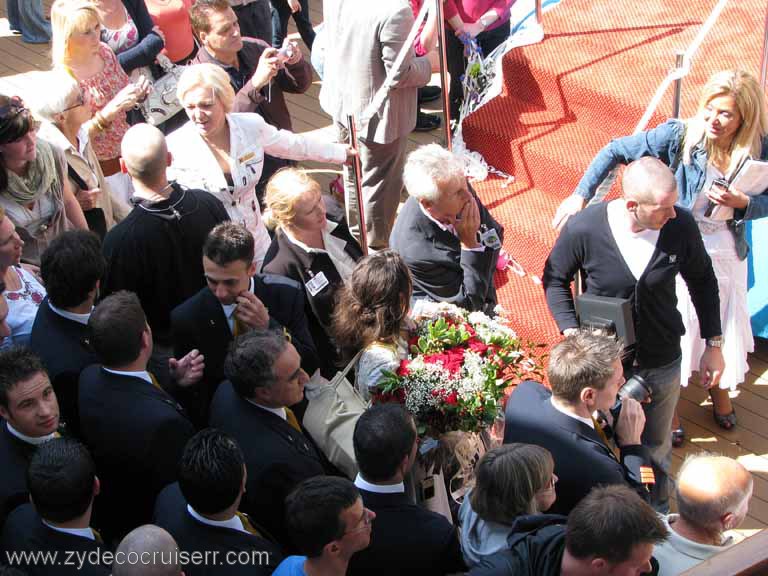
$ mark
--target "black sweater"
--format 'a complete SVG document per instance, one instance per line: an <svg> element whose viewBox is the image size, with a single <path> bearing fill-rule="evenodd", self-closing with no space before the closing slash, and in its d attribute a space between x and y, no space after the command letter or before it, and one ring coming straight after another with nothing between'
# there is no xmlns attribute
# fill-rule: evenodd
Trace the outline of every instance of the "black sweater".
<svg viewBox="0 0 768 576"><path fill-rule="evenodd" d="M701 338L709 338L721 334L718 285L712 266L694 219L688 211L676 207L676 218L669 220L661 230L654 253L639 280L635 279L623 258L611 232L607 217L607 202L587 208L570 219L557 240L546 262L543 280L548 306L561 332L578 326L570 285L579 269L585 273L585 293L602 296L632 299L637 345L637 361L642 368L655 368L671 363L681 355L680 336L686 331L676 305L675 278L678 272L685 281L700 322Z"/></svg>

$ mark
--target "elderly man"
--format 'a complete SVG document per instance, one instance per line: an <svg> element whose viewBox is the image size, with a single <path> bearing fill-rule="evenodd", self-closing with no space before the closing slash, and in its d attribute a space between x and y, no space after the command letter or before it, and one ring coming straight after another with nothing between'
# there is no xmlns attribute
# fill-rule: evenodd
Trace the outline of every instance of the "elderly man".
<svg viewBox="0 0 768 576"><path fill-rule="evenodd" d="M713 556L734 543L734 538L725 532L738 528L746 516L753 489L753 479L750 473L737 461L727 457L702 454L688 457L679 471L677 487L677 505L679 514L669 514L665 519L671 535L667 541L656 546L654 554L660 565L659 576L675 576Z"/></svg>
<svg viewBox="0 0 768 576"><path fill-rule="evenodd" d="M135 529L125 536L117 548L114 557L112 576L184 576L182 560L178 546L172 536L163 529L155 525L147 524Z"/></svg>
<svg viewBox="0 0 768 576"><path fill-rule="evenodd" d="M357 124L368 244L375 249L387 248L403 185L401 177L408 137L416 124L417 112L417 88L427 84L431 76L431 64L427 57L415 57L412 47L408 49L399 69L394 69L395 61L406 40L414 20L409 3L401 0L326 0L323 4L324 35L327 39L323 80L320 96L321 105L337 124L340 142L348 140L348 115L354 115ZM360 240L356 189L348 177L345 190L348 222L352 233ZM368 118L362 117L389 74L392 82L381 106Z"/></svg>
<svg viewBox="0 0 768 576"><path fill-rule="evenodd" d="M301 401L308 376L301 368L299 355L282 330L253 330L234 340L224 367L227 380L218 387L213 399L210 411L210 425L227 433L237 441L244 453L247 475L246 492L241 508L251 515L285 546L291 543L283 514L283 504L288 493L303 479L325 474L331 468L304 431L289 407Z"/></svg>
<svg viewBox="0 0 768 576"><path fill-rule="evenodd" d="M404 179L410 196L398 215L390 240L391 247L400 253L413 275L414 297L449 302L471 310L492 311L496 304L496 293L493 280L496 262L503 238L503 227L496 222L471 189L464 175L462 161L435 143L420 148L410 154L405 166Z"/></svg>
<svg viewBox="0 0 768 576"><path fill-rule="evenodd" d="M578 272L584 277L584 293L626 299L631 302L637 341L633 358L629 358L630 370L644 378L651 388L652 401L645 405L646 421L642 441L651 451L656 482L651 501L657 510L664 513L668 512L669 472L672 451L670 431L673 414L679 397L681 352L680 337L684 329L677 306L675 283L678 272L687 285L700 322L702 338L706 339L707 349L702 357L700 370L702 385L716 386L724 367L717 281L695 221L690 212L674 207L679 195L673 173L658 159L647 157L631 163L623 173L623 198L587 208L568 221L546 261L543 279L548 306L561 332L568 333L579 326L570 285Z"/></svg>

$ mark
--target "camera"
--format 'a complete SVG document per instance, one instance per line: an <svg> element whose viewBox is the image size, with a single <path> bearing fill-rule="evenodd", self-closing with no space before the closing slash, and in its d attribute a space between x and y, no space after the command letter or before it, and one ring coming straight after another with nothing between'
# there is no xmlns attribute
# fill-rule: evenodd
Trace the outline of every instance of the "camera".
<svg viewBox="0 0 768 576"><path fill-rule="evenodd" d="M288 45L278 50L277 57L281 64L283 64L287 61L294 56L294 51L292 46Z"/></svg>
<svg viewBox="0 0 768 576"><path fill-rule="evenodd" d="M608 425L608 421L603 414L599 414L598 423L602 426L607 437L611 437L615 435L613 428L618 421L624 400L631 398L641 403L647 402L651 397L652 390L646 381L640 376L635 374L631 376L619 390L617 396L616 402L609 410L612 417L613 426Z"/></svg>

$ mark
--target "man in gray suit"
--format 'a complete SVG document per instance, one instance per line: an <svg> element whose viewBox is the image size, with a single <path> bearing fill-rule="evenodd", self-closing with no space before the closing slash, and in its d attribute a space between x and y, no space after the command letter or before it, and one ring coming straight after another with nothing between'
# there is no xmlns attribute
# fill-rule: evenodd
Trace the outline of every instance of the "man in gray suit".
<svg viewBox="0 0 768 576"><path fill-rule="evenodd" d="M368 244L373 249L386 249L403 186L402 175L408 136L416 124L417 102L417 89L427 84L431 76L431 64L427 57L416 57L411 47L400 66L395 71L395 61L406 40L414 21L408 0L378 0L371 2L356 0L325 0L323 10L326 36L329 40L326 46L323 83L320 94L320 103L324 110L332 116L338 127L340 139L348 140L347 115L354 115L357 124ZM345 185L348 224L352 233L360 239L356 195L348 170ZM370 104L379 88L383 85L388 74L394 74L390 90L381 106L368 119L360 117Z"/></svg>

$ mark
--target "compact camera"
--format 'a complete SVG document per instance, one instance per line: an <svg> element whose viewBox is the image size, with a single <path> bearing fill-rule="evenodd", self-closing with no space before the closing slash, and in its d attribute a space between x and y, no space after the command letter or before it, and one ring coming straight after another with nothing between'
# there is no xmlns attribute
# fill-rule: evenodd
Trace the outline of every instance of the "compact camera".
<svg viewBox="0 0 768 576"><path fill-rule="evenodd" d="M293 46L288 45L278 50L277 57L281 64L283 64L294 56L294 51Z"/></svg>

